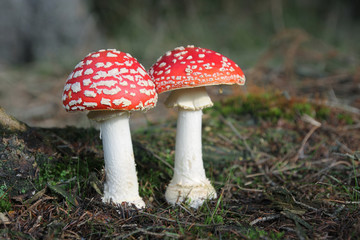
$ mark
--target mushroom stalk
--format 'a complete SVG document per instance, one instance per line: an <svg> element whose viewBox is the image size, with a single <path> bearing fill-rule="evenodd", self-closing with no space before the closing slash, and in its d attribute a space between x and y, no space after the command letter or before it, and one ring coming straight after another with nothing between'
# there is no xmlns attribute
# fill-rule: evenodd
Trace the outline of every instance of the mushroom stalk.
<svg viewBox="0 0 360 240"><path fill-rule="evenodd" d="M202 118L202 110L185 110L179 107L177 126L177 130L175 152L175 160L174 175L166 191L165 196L168 202L172 204L177 204L182 202L188 198L191 207L196 208L202 205L205 200L208 199L216 198L216 192L209 181L206 177L203 165L202 152L201 132Z"/></svg>
<svg viewBox="0 0 360 240"><path fill-rule="evenodd" d="M174 174L172 182L177 184L184 185L197 185L202 183L207 180L205 175L205 171L203 166L202 151L201 133L202 115L202 110L192 111L184 110L180 108L178 113L177 128L176 142L175 151L175 163Z"/></svg>
<svg viewBox="0 0 360 240"><path fill-rule="evenodd" d="M129 123L130 114L124 113L114 117L100 122L100 129L103 145L105 164L106 182L104 186L104 191L103 202L111 202L118 204L125 202L133 204L138 208L144 208L145 204L139 195L138 190L138 182L135 164L132 144Z"/></svg>

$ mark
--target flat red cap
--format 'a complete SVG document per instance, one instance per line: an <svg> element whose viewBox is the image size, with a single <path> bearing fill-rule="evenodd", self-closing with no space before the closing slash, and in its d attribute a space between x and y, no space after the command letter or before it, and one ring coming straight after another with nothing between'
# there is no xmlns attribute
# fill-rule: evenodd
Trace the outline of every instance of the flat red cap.
<svg viewBox="0 0 360 240"><path fill-rule="evenodd" d="M154 84L144 68L138 61L129 54L112 49L89 53L74 69L66 81L62 98L64 107L67 111L98 110L142 110L151 108L155 106L157 101L157 95Z"/></svg>
<svg viewBox="0 0 360 240"><path fill-rule="evenodd" d="M227 84L228 85L234 84L243 85L245 84L245 77L242 71L238 65L228 58L214 51L198 47L190 46L185 47L178 47L159 58L157 62L150 68L149 73L156 86L157 93L160 93L177 89L198 87L203 86Z"/></svg>

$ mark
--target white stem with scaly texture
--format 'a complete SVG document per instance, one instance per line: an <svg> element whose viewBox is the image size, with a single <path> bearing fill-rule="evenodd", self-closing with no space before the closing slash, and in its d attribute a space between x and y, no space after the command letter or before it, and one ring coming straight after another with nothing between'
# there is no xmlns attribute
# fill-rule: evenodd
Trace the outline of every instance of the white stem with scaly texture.
<svg viewBox="0 0 360 240"><path fill-rule="evenodd" d="M202 110L198 110L192 111L179 108L177 126L177 130L175 152L175 160L174 175L166 191L165 196L168 202L172 204L177 204L182 202L188 200L191 207L198 208L207 199L216 198L216 193L210 182L206 177L203 165L201 136Z"/></svg>
<svg viewBox="0 0 360 240"><path fill-rule="evenodd" d="M124 113L124 114L100 122L100 129L103 145L105 164L106 182L104 186L104 195L102 201L107 203L112 202L116 204L120 204L125 202L129 204L133 204L138 208L144 208L145 204L139 195L138 190L138 182L134 158L133 149L129 124L129 114Z"/></svg>

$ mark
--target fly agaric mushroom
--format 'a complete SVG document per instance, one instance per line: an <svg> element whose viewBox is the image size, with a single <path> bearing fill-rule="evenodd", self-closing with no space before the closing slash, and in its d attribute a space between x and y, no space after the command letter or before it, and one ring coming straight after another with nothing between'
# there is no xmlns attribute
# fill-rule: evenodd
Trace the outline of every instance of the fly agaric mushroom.
<svg viewBox="0 0 360 240"><path fill-rule="evenodd" d="M116 204L123 204L121 203L133 204L138 208L142 208L146 205L139 195L138 190L138 181L136 171L129 124L130 111L145 110L152 108L156 105L157 99L157 95L154 84L144 68L138 61L129 54L110 49L91 53L84 58L75 68L69 76L66 82L62 99L64 108L68 111L78 111L89 110L88 117L93 120L97 121L100 125L100 137L102 138L105 163L106 182L104 186L104 195L102 200L107 203L112 202Z"/></svg>
<svg viewBox="0 0 360 240"><path fill-rule="evenodd" d="M180 47L176 48L172 51L168 51L164 56L160 57L154 65L149 70L150 75L155 84L158 94L168 91L172 91L165 103L167 107L178 107L177 132L175 150L175 160L174 175L170 183L167 188L165 195L167 201L172 204L178 204L189 199L190 207L197 208L202 205L205 199L211 199L216 198L216 192L210 182L206 177L203 165L201 136L202 114L202 109L213 106L213 104L206 91L205 86L228 84L232 84L245 85L245 77L238 65L228 58L214 51L202 48L191 46L185 47Z"/></svg>

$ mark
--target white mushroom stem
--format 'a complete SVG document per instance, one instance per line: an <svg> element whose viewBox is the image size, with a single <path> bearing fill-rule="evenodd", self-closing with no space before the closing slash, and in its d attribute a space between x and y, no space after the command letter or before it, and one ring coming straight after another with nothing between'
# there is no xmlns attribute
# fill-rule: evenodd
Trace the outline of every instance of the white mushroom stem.
<svg viewBox="0 0 360 240"><path fill-rule="evenodd" d="M130 115L125 112L121 114L118 114L114 117L100 121L100 132L103 144L105 164L106 182L104 186L104 195L102 201L107 203L112 202L116 204L123 204L121 203L133 204L138 208L144 208L145 204L139 195L138 188L138 182L134 158L129 122ZM99 120L99 115L94 118Z"/></svg>
<svg viewBox="0 0 360 240"><path fill-rule="evenodd" d="M174 175L166 191L165 196L167 201L172 204L179 204L187 199L191 207L196 208L202 205L206 199L216 198L216 193L210 182L206 177L203 165L202 152L202 142L201 138L202 134L201 128L202 124L202 108L213 105L204 88L189 89L179 90L170 96L166 102L167 106L178 106L178 111L177 130L175 152L175 160ZM197 103L196 104L188 104L191 103Z"/></svg>

